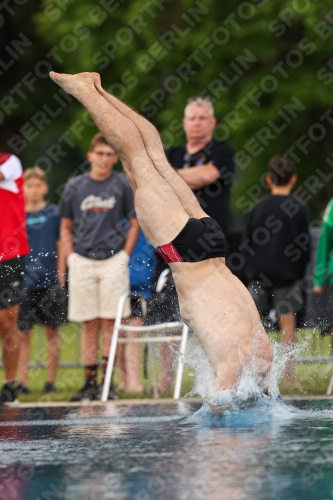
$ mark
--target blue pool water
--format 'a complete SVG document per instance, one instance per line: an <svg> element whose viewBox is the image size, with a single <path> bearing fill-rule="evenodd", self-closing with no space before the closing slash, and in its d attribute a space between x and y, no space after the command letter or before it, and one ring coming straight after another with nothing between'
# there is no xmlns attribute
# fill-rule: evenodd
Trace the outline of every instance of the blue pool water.
<svg viewBox="0 0 333 500"><path fill-rule="evenodd" d="M333 500L333 400L295 401L292 406L279 402L269 402L265 400L228 411L224 416L214 416L198 403L185 403L142 405L117 405L69 407L21 408L2 408L0 418L0 499L11 500L27 499L36 500L71 499L76 500L132 499L139 500L157 499L282 500L310 499L317 500Z"/></svg>

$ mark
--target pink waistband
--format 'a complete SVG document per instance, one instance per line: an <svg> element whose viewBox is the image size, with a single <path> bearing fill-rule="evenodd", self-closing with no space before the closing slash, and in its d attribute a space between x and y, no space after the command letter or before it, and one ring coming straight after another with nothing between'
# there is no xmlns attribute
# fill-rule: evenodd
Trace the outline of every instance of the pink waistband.
<svg viewBox="0 0 333 500"><path fill-rule="evenodd" d="M175 262L183 262L182 258L174 246L173 243L168 243L163 245L156 248L156 250L166 263Z"/></svg>

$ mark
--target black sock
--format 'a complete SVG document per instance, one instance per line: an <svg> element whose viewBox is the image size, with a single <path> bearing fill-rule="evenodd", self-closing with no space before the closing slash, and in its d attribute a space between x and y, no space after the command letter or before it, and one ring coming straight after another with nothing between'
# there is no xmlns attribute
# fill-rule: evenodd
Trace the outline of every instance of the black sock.
<svg viewBox="0 0 333 500"><path fill-rule="evenodd" d="M91 366L86 365L85 368L85 374L86 380L92 381L91 382L95 385L96 385L97 379L97 364L93 365L89 365Z"/></svg>

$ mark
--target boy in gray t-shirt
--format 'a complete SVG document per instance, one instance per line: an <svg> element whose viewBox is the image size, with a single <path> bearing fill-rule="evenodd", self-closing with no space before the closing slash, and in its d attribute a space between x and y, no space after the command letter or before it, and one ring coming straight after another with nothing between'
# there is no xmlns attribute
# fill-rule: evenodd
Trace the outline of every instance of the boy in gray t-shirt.
<svg viewBox="0 0 333 500"><path fill-rule="evenodd" d="M130 291L128 262L139 234L139 226L134 212L133 193L125 176L112 170L118 159L117 154L101 134L97 134L91 142L88 158L91 164L90 171L69 180L62 195L59 208L61 218L61 237L66 252L69 271L69 320L82 322L82 353L85 366L86 380L81 390L72 397L72 401L90 400L99 399L101 386L97 387L98 331L102 330L102 368L105 375L116 310L119 297L124 293ZM130 317L131 311L129 301L124 310L125 317ZM111 384L109 400L117 397L114 389ZM126 227L125 218L129 224L129 231Z"/></svg>

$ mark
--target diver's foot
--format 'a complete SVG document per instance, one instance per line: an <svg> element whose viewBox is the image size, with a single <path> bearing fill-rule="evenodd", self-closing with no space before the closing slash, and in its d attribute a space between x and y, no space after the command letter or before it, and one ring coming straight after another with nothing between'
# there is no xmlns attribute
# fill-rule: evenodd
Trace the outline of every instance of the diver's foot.
<svg viewBox="0 0 333 500"><path fill-rule="evenodd" d="M78 99L87 92L91 92L92 88L94 88L95 82L96 77L97 73L93 73L85 72L72 75L70 74L61 74L51 71L50 74L51 79L60 86L63 90L72 95Z"/></svg>
<svg viewBox="0 0 333 500"><path fill-rule="evenodd" d="M103 88L102 87L100 74L95 72L90 74L92 75L94 82L94 84L96 88L99 92L101 91L105 92Z"/></svg>

